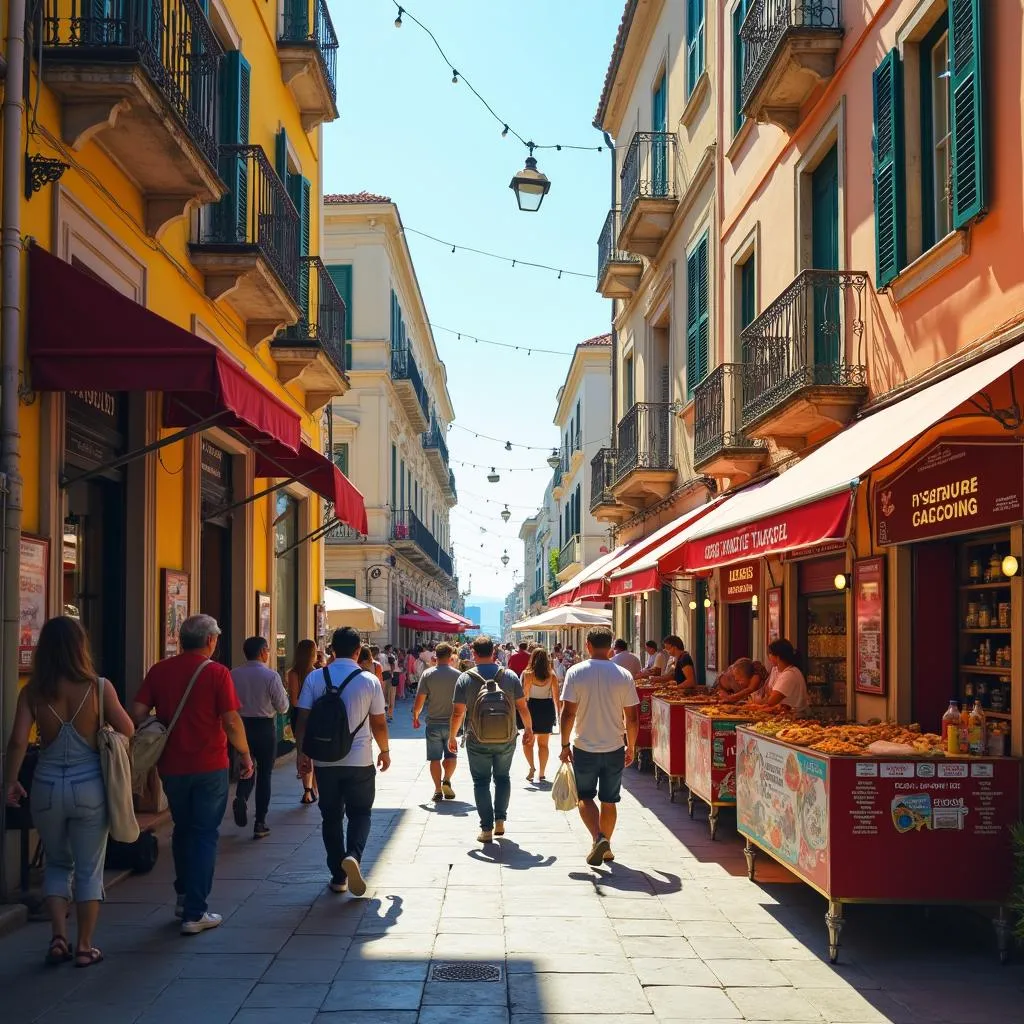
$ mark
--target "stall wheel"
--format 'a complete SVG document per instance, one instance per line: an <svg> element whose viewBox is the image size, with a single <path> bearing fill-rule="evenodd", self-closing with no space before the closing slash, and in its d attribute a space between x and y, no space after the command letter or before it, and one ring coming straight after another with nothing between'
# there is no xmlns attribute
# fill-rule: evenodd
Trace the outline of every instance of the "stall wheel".
<svg viewBox="0 0 1024 1024"><path fill-rule="evenodd" d="M719 816L718 808L713 806L710 810L708 821L710 838L713 842L716 838Z"/></svg>
<svg viewBox="0 0 1024 1024"><path fill-rule="evenodd" d="M694 815L694 796L691 790L688 794L687 800L688 812L690 819L693 819Z"/></svg>
<svg viewBox="0 0 1024 1024"><path fill-rule="evenodd" d="M756 865L757 849L748 841L743 849L747 864L747 868L748 880L752 882L755 880L755 871Z"/></svg>
<svg viewBox="0 0 1024 1024"><path fill-rule="evenodd" d="M844 923L843 916L843 905L839 902L830 901L825 918L829 936L829 960L831 964L837 963L839 952L839 937Z"/></svg>

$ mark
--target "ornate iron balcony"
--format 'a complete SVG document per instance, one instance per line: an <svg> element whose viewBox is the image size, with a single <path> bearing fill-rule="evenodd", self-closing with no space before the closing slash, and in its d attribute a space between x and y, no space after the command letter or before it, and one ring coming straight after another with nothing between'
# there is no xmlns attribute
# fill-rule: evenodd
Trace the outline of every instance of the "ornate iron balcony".
<svg viewBox="0 0 1024 1024"><path fill-rule="evenodd" d="M429 420L429 398L413 354L408 345L392 348L391 367L391 376L393 380L407 380L411 382L424 417Z"/></svg>
<svg viewBox="0 0 1024 1024"><path fill-rule="evenodd" d="M672 413L670 402L657 403L637 402L619 422L617 433L618 446L615 467L615 484L635 470L675 470L671 441Z"/></svg>
<svg viewBox="0 0 1024 1024"><path fill-rule="evenodd" d="M864 346L866 302L869 280L867 273L851 271L806 270L741 333L743 370L741 427L746 427L789 399L794 393L808 387L864 388L868 385Z"/></svg>
<svg viewBox="0 0 1024 1024"><path fill-rule="evenodd" d="M285 0L281 41L293 43L309 42L314 44L319 62L326 78L332 99L337 99L337 55L339 44L326 0L303 0Z"/></svg>
<svg viewBox="0 0 1024 1024"><path fill-rule="evenodd" d="M229 184L229 192L222 200L200 213L199 246L227 251L246 249L258 251L275 272L293 299L299 301L299 276L296 256L299 215L285 188L262 148L255 145L223 145L219 152L219 171L221 178Z"/></svg>
<svg viewBox="0 0 1024 1024"><path fill-rule="evenodd" d="M580 561L580 557L581 540L578 534L570 538L562 547L558 556L558 568L560 573L570 566Z"/></svg>
<svg viewBox="0 0 1024 1024"><path fill-rule="evenodd" d="M449 577L453 577L453 562L450 554L442 548L430 531L409 508L394 511L392 522L392 540L399 542L412 542L425 557Z"/></svg>
<svg viewBox="0 0 1024 1024"><path fill-rule="evenodd" d="M530 605L532 606L536 604L543 604L546 599L546 594L544 586L542 585L532 593L530 599Z"/></svg>
<svg viewBox="0 0 1024 1024"><path fill-rule="evenodd" d="M61 51L60 60L66 60L72 55L83 63L122 63L138 61L212 165L217 166L216 119L219 65L223 50L197 0L85 0L43 0L43 48Z"/></svg>
<svg viewBox="0 0 1024 1024"><path fill-rule="evenodd" d="M437 449L446 465L449 461L449 451L442 432L438 424L434 423L429 431L423 433L421 438L423 449Z"/></svg>
<svg viewBox="0 0 1024 1024"><path fill-rule="evenodd" d="M619 208L615 208L608 213L598 240L598 281L602 278L609 263L630 263L640 265L641 261L640 257L616 247L620 226Z"/></svg>
<svg viewBox="0 0 1024 1024"><path fill-rule="evenodd" d="M601 448L591 461L591 492L590 508L592 512L598 507L615 503L614 496L611 489L615 478L616 450L612 448Z"/></svg>
<svg viewBox="0 0 1024 1024"><path fill-rule="evenodd" d="M337 369L344 375L348 369L345 348L345 328L347 311L342 297L319 256L300 257L298 265L298 290L301 308L307 311L297 323L282 330L275 340L297 344L308 343L318 345L331 359Z"/></svg>
<svg viewBox="0 0 1024 1024"><path fill-rule="evenodd" d="M675 158L676 136L671 132L636 132L633 137L627 150L620 176L620 189L622 220L627 221L634 205L640 199L677 199L675 179Z"/></svg>
<svg viewBox="0 0 1024 1024"><path fill-rule="evenodd" d="M699 465L723 450L765 447L763 439L750 439L740 428L740 402L743 364L726 363L718 366L698 385L695 393L694 462Z"/></svg>
<svg viewBox="0 0 1024 1024"><path fill-rule="evenodd" d="M741 88L741 105L746 108L778 54L787 36L796 33L819 32L833 34L842 32L840 0L755 0L741 28L742 49L744 61Z"/></svg>

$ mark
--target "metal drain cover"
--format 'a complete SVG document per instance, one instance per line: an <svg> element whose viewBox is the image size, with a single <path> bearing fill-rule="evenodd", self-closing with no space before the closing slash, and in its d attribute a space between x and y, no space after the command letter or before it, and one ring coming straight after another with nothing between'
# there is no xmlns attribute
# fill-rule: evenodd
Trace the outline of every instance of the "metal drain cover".
<svg viewBox="0 0 1024 1024"><path fill-rule="evenodd" d="M475 962L453 962L438 964L433 967L431 977L433 981L456 982L499 982L502 978L501 968L490 964Z"/></svg>

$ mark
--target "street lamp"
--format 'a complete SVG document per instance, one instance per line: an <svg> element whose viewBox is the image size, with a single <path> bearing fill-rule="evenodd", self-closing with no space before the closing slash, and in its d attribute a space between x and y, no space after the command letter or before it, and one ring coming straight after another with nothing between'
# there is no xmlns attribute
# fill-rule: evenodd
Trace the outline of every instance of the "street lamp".
<svg viewBox="0 0 1024 1024"><path fill-rule="evenodd" d="M535 145L531 141L528 145L530 153L525 166L511 181L509 186L515 193L518 206L521 212L535 212L539 210L544 197L550 189L550 180L537 169L537 162L533 155Z"/></svg>
<svg viewBox="0 0 1024 1024"><path fill-rule="evenodd" d="M510 558L508 554L507 549L505 549L502 556L500 560L501 560L502 564L507 567L510 561Z"/></svg>
<svg viewBox="0 0 1024 1024"><path fill-rule="evenodd" d="M487 477L488 481L491 483L496 483L500 481L500 476L497 471L495 467L491 467L491 470Z"/></svg>
<svg viewBox="0 0 1024 1024"><path fill-rule="evenodd" d="M552 454L546 459L547 463L552 470L556 469L560 466L561 462L560 456L557 449L552 449Z"/></svg>
<svg viewBox="0 0 1024 1024"><path fill-rule="evenodd" d="M511 513L507 504L506 504L504 508L500 514L500 516L505 523L509 521L511 517Z"/></svg>

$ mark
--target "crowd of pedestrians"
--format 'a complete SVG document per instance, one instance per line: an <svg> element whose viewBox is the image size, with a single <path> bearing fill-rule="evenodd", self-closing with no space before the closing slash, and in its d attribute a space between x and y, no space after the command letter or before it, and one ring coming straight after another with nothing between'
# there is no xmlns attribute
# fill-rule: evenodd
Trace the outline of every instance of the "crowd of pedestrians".
<svg viewBox="0 0 1024 1024"><path fill-rule="evenodd" d="M580 815L593 840L586 861L595 867L613 859L611 844L624 769L634 758L637 733L636 678L666 670L653 656L644 668L604 626L589 631L584 659L557 644L551 652L534 644L502 645L482 634L456 648L445 642L408 650L366 645L354 628L337 628L325 653L311 639L299 642L284 681L272 666L268 640L255 635L243 643L244 662L230 671L217 657L221 630L213 617L201 614L185 619L179 630L180 653L155 663L126 711L109 681L96 677L85 632L75 618L50 619L41 632L30 679L19 699L7 757L8 805L28 801L47 856L44 889L53 929L45 961L89 967L104 959L92 942L103 894L103 870L110 823L98 731L107 726L128 741L140 725L161 724L162 745L157 767L172 819L175 910L183 934L196 935L223 923L208 903L215 873L219 832L228 804L233 747L237 781L231 806L234 824L247 828L254 793L253 838L268 837L273 769L278 755L278 717L290 712L303 805L319 804L329 889L362 897L368 888L361 865L370 831L377 773L390 768L389 726L397 701L412 695L412 725L425 730L426 757L436 805L456 798L454 783L460 746L464 748L479 821L478 842L489 843L506 834L516 748L522 743L530 783L547 783L551 735L560 734L560 761L574 768ZM41 745L30 795L18 780L34 725ZM67 907L76 901L78 933L73 949L67 935Z"/></svg>

